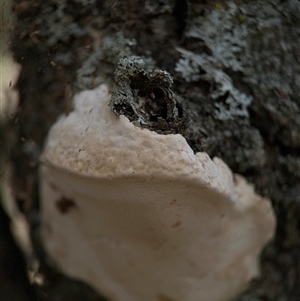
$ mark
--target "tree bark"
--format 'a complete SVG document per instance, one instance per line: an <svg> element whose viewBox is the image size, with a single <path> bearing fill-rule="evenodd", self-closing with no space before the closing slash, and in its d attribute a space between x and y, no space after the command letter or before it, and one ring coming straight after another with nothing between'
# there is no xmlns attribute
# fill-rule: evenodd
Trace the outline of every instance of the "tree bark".
<svg viewBox="0 0 300 301"><path fill-rule="evenodd" d="M64 0L14 0L13 8L17 21L13 31L11 48L16 61L23 66L17 85L20 96L17 114L8 129L16 133L17 138L10 153L9 159L13 165L13 182L15 200L29 222L36 256L40 262L39 272L45 277L43 285L32 285L38 300L57 300L57 295L63 300L104 300L87 285L68 278L59 272L43 250L39 235L39 215L38 174L39 157L48 131L59 115L70 110L70 101L73 94L84 89L91 89L104 82L113 85L113 75L119 59L125 56L137 55L142 57L149 69L167 70L174 78L172 89L182 104L189 119L188 127L184 135L193 150L206 152L212 157L217 156L223 159L234 172L241 174L253 183L258 194L271 198L277 218L276 238L264 249L261 260L262 276L253 282L248 290L234 300L245 301L300 300L300 92L300 2L296 0L209 1L185 0L154 1L146 0Z"/></svg>

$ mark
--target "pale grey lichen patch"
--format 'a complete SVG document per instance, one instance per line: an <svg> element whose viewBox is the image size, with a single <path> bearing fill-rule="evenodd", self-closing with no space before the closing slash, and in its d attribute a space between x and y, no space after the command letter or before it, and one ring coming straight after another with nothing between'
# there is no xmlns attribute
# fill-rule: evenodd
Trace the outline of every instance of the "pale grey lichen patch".
<svg viewBox="0 0 300 301"><path fill-rule="evenodd" d="M159 15L157 14L171 13L173 10L175 0L169 1L158 1L146 0L144 3L144 10L146 14L155 15L153 14Z"/></svg>
<svg viewBox="0 0 300 301"><path fill-rule="evenodd" d="M100 75L102 73L96 72L99 67L101 63L102 53L101 51L93 53L89 56L87 60L85 60L82 66L77 71L77 80L75 84L75 89L80 90L92 89L97 86L98 86L103 83L104 83L105 79Z"/></svg>
<svg viewBox="0 0 300 301"><path fill-rule="evenodd" d="M104 37L102 41L102 46L101 48L103 52L103 56L105 57L105 61L111 63L114 69L119 60L125 57L129 57L134 55L135 49L137 45L137 40L133 39L126 38L122 32L118 32L117 34L109 34ZM144 61L145 65L148 69L155 69L155 63L153 59L150 55L148 56L141 56L142 60Z"/></svg>
<svg viewBox="0 0 300 301"><path fill-rule="evenodd" d="M113 35L107 35L103 38L102 45L103 51L105 54L108 61L114 64L118 62L120 58L125 57L132 55L132 47L136 46L137 43L135 39L131 39L125 38L122 32L118 32L117 34Z"/></svg>
<svg viewBox="0 0 300 301"><path fill-rule="evenodd" d="M43 32L46 38L44 41L48 46L52 46L56 45L59 41L66 42L72 37L79 38L85 35L86 33L84 26L80 26L80 23L74 21L72 14L66 11L68 3L65 1L54 0L49 3L49 5L43 5L42 9L43 9L42 15L44 16L42 24Z"/></svg>
<svg viewBox="0 0 300 301"><path fill-rule="evenodd" d="M193 130L189 137L187 137L189 144L193 146L194 151L207 151L212 156L218 156L223 158L226 163L240 172L245 172L256 168L260 168L266 163L266 157L263 140L258 130L253 127L249 124L249 119L240 118L224 120L215 120L215 117L211 114L215 109L214 104L204 97L197 93L186 95L191 101L186 104L189 113L190 127Z"/></svg>
<svg viewBox="0 0 300 301"><path fill-rule="evenodd" d="M215 113L214 111L216 119L225 120L232 119L235 117L249 117L247 108L251 103L253 99L252 97L241 92L234 86L230 77L223 71L216 66L216 61L211 57L206 54L198 54L179 48L177 50L181 53L182 57L178 62L175 69L177 72L181 73L183 77L192 82L193 81L204 80L215 84L215 89L209 94L214 101L225 96L226 98L224 102L215 102L214 104L216 108ZM202 70L204 74L199 73Z"/></svg>
<svg viewBox="0 0 300 301"><path fill-rule="evenodd" d="M127 56L131 54L131 47L136 44L135 40L126 39L121 32L120 32L115 35L106 35L103 39L99 41L101 45L98 50L94 52L83 62L81 67L77 71L77 80L75 84L75 88L79 91L81 90L92 89L96 87L105 82L111 84L113 80L109 80L114 69L114 66L118 61L121 57Z"/></svg>
<svg viewBox="0 0 300 301"><path fill-rule="evenodd" d="M241 104L244 104L243 109L245 113L250 107L260 118L256 121L262 130L271 134L267 137L271 140L277 139L287 147L300 148L300 103L299 99L300 83L300 27L299 16L300 6L299 1L292 0L288 1L265 1L245 2L237 4L232 1L223 5L219 5L202 16L197 16L190 20L185 39L191 39L198 41L198 45L204 46L192 49L189 61L183 56L176 65L182 76L193 82L205 77L212 87L218 84L215 76L209 78L204 72L211 74L216 70L221 74L227 75L231 84L228 90L235 91L236 98L223 97L221 103L216 104L220 113L219 118L235 118L241 116ZM245 84L248 91L241 91L241 81ZM211 65L207 71L207 61ZM274 128L269 132L270 124ZM253 103L249 94L252 94ZM239 77L238 81L233 79ZM235 87L238 82L239 87ZM286 118L290 122L285 122Z"/></svg>
<svg viewBox="0 0 300 301"><path fill-rule="evenodd" d="M132 55L133 50L136 45L136 41L133 39L126 39L121 31L115 35L106 34L101 42L100 40L101 45L98 50L90 55L83 63L81 67L77 72L77 81L75 85L78 90L92 89L105 82L112 85L111 75L114 73L115 66L121 58L128 57ZM136 66L134 62L132 67L127 66L126 72L122 71L120 65L114 76L120 81L124 81L121 77L132 76L131 71L143 68L145 64L149 68L154 68L154 60L150 57L142 57L143 62L143 66ZM118 73L121 75L119 79ZM127 77L126 81L128 81Z"/></svg>
<svg viewBox="0 0 300 301"><path fill-rule="evenodd" d="M186 34L187 37L199 38L202 39L212 52L212 59L216 62L220 63L227 68L231 68L235 71L239 71L243 69L239 60L238 55L243 49L247 47L247 42L246 38L248 32L245 23L241 23L238 27L236 23L236 19L239 9L236 3L230 2L228 4L227 10L219 8L214 9L206 17L199 17L194 20Z"/></svg>
<svg viewBox="0 0 300 301"><path fill-rule="evenodd" d="M115 82L110 103L111 110L118 116L125 115L134 125L146 128L155 131L160 134L167 134L182 133L186 130L187 122L184 110L178 101L170 88L173 82L172 78L168 72L160 70L154 70L146 71L144 68L145 64L141 57L132 56L128 58L126 57L118 61L118 67L115 72Z"/></svg>

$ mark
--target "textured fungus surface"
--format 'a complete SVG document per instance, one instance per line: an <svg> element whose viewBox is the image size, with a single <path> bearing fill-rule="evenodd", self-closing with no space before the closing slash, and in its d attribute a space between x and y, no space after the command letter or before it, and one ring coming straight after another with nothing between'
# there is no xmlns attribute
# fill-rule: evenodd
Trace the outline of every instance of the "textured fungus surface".
<svg viewBox="0 0 300 301"><path fill-rule="evenodd" d="M241 176L233 175L229 168L218 158L211 160L206 153L194 153L182 136L178 134L164 135L136 126L125 115L116 116L109 108L110 96L107 86L103 85L96 89L82 92L74 97L74 111L67 116L63 116L52 126L42 158L41 180L42 218L43 239L47 251L67 274L85 281L90 284L113 301L156 301L160 300L203 301L224 301L243 290L252 278L259 274L258 258L262 248L273 236L275 221L269 200L255 194L252 187Z"/></svg>

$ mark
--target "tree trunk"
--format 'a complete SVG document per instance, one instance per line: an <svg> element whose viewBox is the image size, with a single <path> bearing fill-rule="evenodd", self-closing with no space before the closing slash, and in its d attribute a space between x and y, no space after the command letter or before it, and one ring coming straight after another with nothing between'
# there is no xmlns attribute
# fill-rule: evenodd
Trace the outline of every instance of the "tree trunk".
<svg viewBox="0 0 300 301"><path fill-rule="evenodd" d="M300 103L300 2L296 0L208 1L186 0L153 1L147 0L47 0L14 1L13 8L17 21L13 31L11 47L16 61L23 66L17 85L20 97L17 113L8 129L15 132L17 137L9 156L13 166L12 180L15 200L29 222L35 254L40 263L38 272L45 278L42 285L31 285L34 292L32 300L68 300L104 300L87 285L75 280L69 279L59 272L43 250L39 235L39 215L38 174L39 157L48 131L59 115L70 110L70 101L73 94L84 89L91 89L102 83L113 85L113 75L119 59L125 56L137 55L142 57L149 69L167 70L174 78L172 89L182 104L189 119L188 127L184 135L194 152L205 151L212 157L217 156L223 159L235 173L240 173L253 183L258 194L271 198L277 218L277 227L275 239L265 248L261 260L261 277L253 282L247 291L234 300L247 301L279 300L293 301L300 300Z"/></svg>

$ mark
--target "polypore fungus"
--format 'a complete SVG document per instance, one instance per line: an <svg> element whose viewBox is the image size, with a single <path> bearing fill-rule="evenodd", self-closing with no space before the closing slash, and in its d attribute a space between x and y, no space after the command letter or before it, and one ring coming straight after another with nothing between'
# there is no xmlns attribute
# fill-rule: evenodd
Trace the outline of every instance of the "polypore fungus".
<svg viewBox="0 0 300 301"><path fill-rule="evenodd" d="M64 272L87 282L112 301L218 301L227 300L244 289L250 280L259 274L259 255L263 246L272 238L275 222L270 201L255 194L252 187L241 176L232 174L227 165L217 158L211 160L206 153L194 153L181 134L161 134L135 125L124 115L117 116L112 112L110 103L111 95L106 84L96 89L82 92L74 96L74 111L67 116L63 116L52 126L42 158L41 177L42 231L45 248Z"/></svg>

